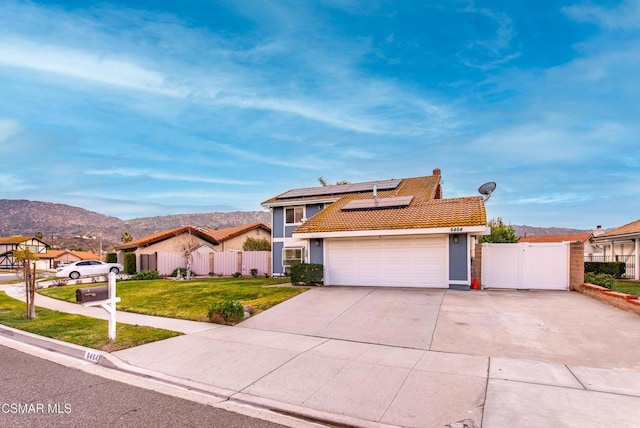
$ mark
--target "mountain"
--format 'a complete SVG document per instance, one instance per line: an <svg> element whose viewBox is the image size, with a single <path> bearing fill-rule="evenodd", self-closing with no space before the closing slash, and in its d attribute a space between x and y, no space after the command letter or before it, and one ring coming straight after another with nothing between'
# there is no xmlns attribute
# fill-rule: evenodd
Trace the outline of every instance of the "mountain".
<svg viewBox="0 0 640 428"><path fill-rule="evenodd" d="M128 232L136 239L160 231L186 225L203 226L213 228L221 228L257 222L262 222L269 225L271 220L270 212L253 211L219 212L162 216L141 218L124 221L116 217L108 216L69 205L34 201L0 199L0 236L24 235L31 236L41 233L44 241L57 247L82 250L95 250L99 249L101 233L103 249L109 249L121 242L122 232Z"/></svg>
<svg viewBox="0 0 640 428"><path fill-rule="evenodd" d="M57 247L84 250L98 250L100 243L100 236L102 232L103 248L108 250L121 242L122 232L129 232L135 239L160 231L186 225L203 226L213 228L221 228L257 222L262 222L269 225L271 221L270 213L261 211L214 212L210 213L173 215L139 218L124 221L116 217L108 216L69 205L34 201L0 199L0 236L22 235L33 236L40 232L43 236L43 240ZM585 232L585 230L551 227L544 228L521 225L513 225L517 236L529 236L571 234Z"/></svg>
<svg viewBox="0 0 640 428"><path fill-rule="evenodd" d="M591 232L591 230L574 229L568 228L548 227L544 228L542 227L535 227L524 225L511 225L513 226L518 237L527 236L539 236L558 235L562 235L577 234L587 232Z"/></svg>

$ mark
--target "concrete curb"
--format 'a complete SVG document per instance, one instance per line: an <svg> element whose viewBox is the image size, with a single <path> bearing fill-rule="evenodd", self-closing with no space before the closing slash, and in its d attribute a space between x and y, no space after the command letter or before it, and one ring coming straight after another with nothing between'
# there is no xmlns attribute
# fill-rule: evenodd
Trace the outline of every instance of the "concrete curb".
<svg viewBox="0 0 640 428"><path fill-rule="evenodd" d="M103 356L103 352L94 349L81 346L42 336L28 332L16 329L0 324L0 334L8 338L32 345L54 352L85 360L94 363L98 363L99 359Z"/></svg>
<svg viewBox="0 0 640 428"><path fill-rule="evenodd" d="M125 372L147 378L151 378L158 381L175 386L181 387L190 390L214 396L221 399L228 400L236 391L230 390L185 379L161 373L131 365L123 361L114 355L107 353L103 353L100 357L98 365L109 368Z"/></svg>
<svg viewBox="0 0 640 428"><path fill-rule="evenodd" d="M391 425L373 421L366 420L344 415L336 414L273 400L239 392L230 398L230 400L239 403L261 408L275 412L296 417L323 424L336 425L341 427L368 428L402 428L397 425Z"/></svg>

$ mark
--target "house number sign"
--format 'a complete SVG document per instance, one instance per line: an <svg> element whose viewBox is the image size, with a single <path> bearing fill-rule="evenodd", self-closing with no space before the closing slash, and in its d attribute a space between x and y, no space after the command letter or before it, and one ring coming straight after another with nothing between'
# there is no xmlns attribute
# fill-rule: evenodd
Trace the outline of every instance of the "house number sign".
<svg viewBox="0 0 640 428"><path fill-rule="evenodd" d="M462 232L464 228L462 227L451 227L450 230L452 232Z"/></svg>

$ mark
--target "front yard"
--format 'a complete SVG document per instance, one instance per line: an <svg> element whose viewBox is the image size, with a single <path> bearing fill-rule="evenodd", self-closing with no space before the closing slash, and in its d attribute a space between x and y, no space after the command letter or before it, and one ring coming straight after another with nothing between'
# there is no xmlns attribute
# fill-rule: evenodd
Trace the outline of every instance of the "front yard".
<svg viewBox="0 0 640 428"><path fill-rule="evenodd" d="M108 321L74 314L69 314L37 307L35 319L26 319L26 303L7 296L4 292L0 292L0 324L63 341L110 352L135 346L180 335L182 333L156 328L118 323L116 331L116 342L110 342L108 336Z"/></svg>
<svg viewBox="0 0 640 428"><path fill-rule="evenodd" d="M616 280L616 282L612 289L616 291L628 294L640 296L640 282L636 281L626 280Z"/></svg>
<svg viewBox="0 0 640 428"><path fill-rule="evenodd" d="M251 305L258 313L305 291L306 288L286 284L287 279L269 278L210 278L179 281L167 279L136 281L118 281L116 295L122 299L117 306L118 310L150 315L201 321L208 321L207 314L213 304L228 301L237 301L244 305ZM75 290L79 288L93 287L106 284L83 284L85 285L55 287L38 290L43 295L75 303ZM269 287L283 283L287 286Z"/></svg>

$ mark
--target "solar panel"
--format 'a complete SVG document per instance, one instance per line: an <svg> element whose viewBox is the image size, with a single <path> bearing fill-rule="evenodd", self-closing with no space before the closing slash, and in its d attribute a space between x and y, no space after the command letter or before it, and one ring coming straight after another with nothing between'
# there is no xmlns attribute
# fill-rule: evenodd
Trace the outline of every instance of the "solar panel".
<svg viewBox="0 0 640 428"><path fill-rule="evenodd" d="M301 197L320 196L359 192L372 191L375 184L378 190L391 190L397 188L397 187L403 179L389 179L391 180L375 181L358 183L317 187L295 189L288 191L276 198L280 199L295 198Z"/></svg>
<svg viewBox="0 0 640 428"><path fill-rule="evenodd" d="M365 210L376 209L399 208L408 206L411 202L414 196L404 196L400 197L379 198L356 200L351 201L341 208L341 210L346 211Z"/></svg>

